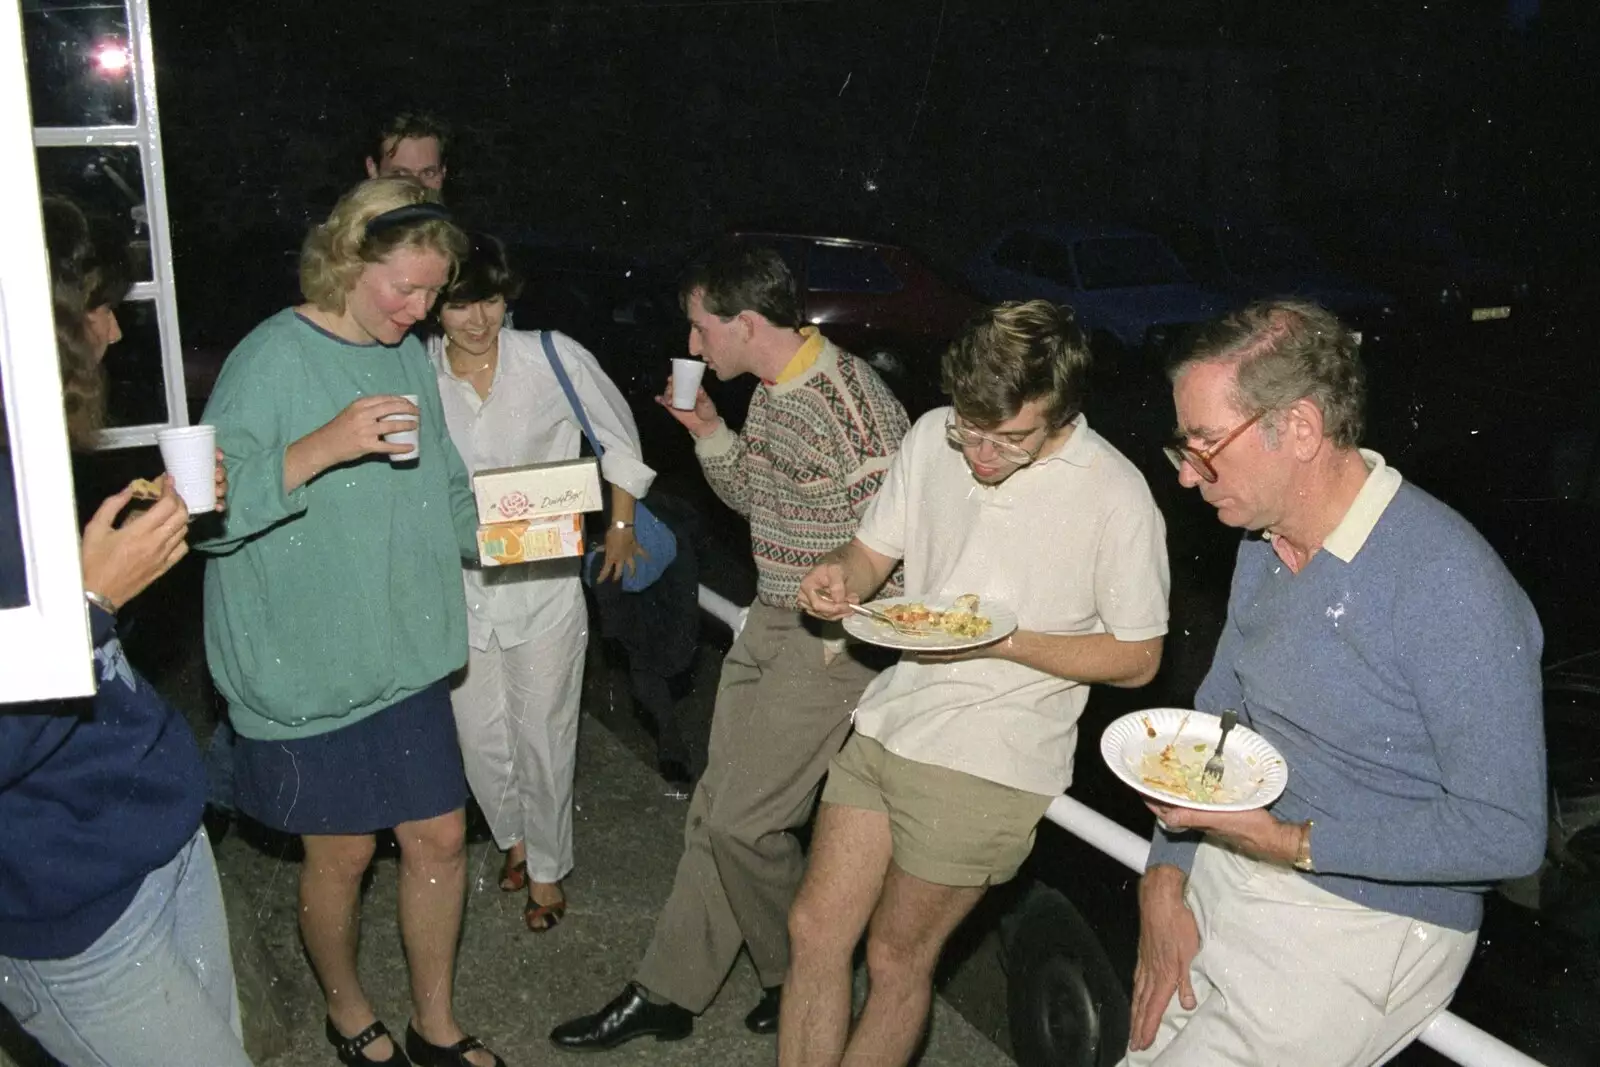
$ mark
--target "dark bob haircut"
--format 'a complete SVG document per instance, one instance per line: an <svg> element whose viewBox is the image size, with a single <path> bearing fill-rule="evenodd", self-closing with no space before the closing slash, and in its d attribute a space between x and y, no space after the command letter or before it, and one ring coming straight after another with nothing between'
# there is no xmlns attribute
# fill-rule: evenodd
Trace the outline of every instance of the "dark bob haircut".
<svg viewBox="0 0 1600 1067"><path fill-rule="evenodd" d="M455 278L442 293L436 306L469 304L501 297L509 302L521 295L523 284L521 279L510 265L504 243L494 236L486 233L470 233L469 238L470 247L466 256L461 259Z"/></svg>

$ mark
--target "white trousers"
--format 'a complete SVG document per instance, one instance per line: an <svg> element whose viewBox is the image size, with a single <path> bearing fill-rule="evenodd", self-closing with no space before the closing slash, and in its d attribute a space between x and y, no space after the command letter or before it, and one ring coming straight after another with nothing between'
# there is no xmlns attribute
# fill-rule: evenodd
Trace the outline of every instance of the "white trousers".
<svg viewBox="0 0 1600 1067"><path fill-rule="evenodd" d="M1190 967L1197 1008L1187 1012L1173 995L1151 1049L1127 1055L1125 1067L1365 1067L1386 1062L1412 1041L1449 1002L1471 958L1477 936L1374 910L1332 895L1290 869L1246 858L1207 842L1199 848L1185 896L1200 929L1201 949Z"/></svg>
<svg viewBox="0 0 1600 1067"><path fill-rule="evenodd" d="M579 715L588 633L586 613L580 609L558 626L512 648L501 648L494 637L486 651L470 647L466 675L451 695L468 782L502 851L520 842L526 846L529 879L543 883L560 882L573 868L572 839L573 788Z"/></svg>

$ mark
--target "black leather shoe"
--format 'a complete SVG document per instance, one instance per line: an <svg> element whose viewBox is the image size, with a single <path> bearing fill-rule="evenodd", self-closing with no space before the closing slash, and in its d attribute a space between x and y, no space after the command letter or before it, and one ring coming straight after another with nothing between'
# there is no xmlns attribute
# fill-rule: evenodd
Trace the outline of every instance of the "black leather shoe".
<svg viewBox="0 0 1600 1067"><path fill-rule="evenodd" d="M765 1035L776 1034L779 1025L782 985L764 987L762 999L745 1017L744 1024L753 1033Z"/></svg>
<svg viewBox="0 0 1600 1067"><path fill-rule="evenodd" d="M376 1021L358 1034L347 1038L338 1031L331 1019L327 1018L325 1022L325 1035L334 1048L341 1063L355 1067L412 1067L412 1062L402 1050L381 1021ZM389 1037L394 1047L389 1058L381 1061L369 1058L363 1052L370 1044L384 1037Z"/></svg>
<svg viewBox="0 0 1600 1067"><path fill-rule="evenodd" d="M651 1035L659 1041L676 1041L687 1037L693 1032L694 1014L677 1004L655 1004L648 1000L638 983L630 982L618 996L597 1013L573 1019L556 1027L550 1034L550 1041L558 1048L577 1051L593 1051L610 1049L636 1038Z"/></svg>

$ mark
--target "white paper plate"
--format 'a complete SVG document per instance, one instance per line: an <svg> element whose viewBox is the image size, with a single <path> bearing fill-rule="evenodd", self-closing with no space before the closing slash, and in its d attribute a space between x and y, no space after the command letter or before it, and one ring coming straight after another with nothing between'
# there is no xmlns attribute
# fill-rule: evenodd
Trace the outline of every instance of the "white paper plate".
<svg viewBox="0 0 1600 1067"><path fill-rule="evenodd" d="M1186 762L1197 759L1202 765L1213 752L1220 733L1220 717L1206 713L1173 708L1158 708L1126 714L1109 725L1101 736L1101 756L1113 772L1135 790L1153 799L1177 806L1210 811L1247 811L1267 806L1283 792L1288 778L1288 766L1274 747L1258 734L1240 723L1231 731L1223 756L1225 768L1222 784L1226 802L1201 802L1167 792L1144 781L1140 768L1145 755L1160 752L1173 739L1186 715L1177 749ZM1195 745L1204 745L1204 751L1195 751Z"/></svg>
<svg viewBox="0 0 1600 1067"><path fill-rule="evenodd" d="M1017 628L1017 618L1012 610L996 601L980 598L979 613L991 620L991 627L984 635L970 638L941 633L906 635L898 632L888 625L859 614L851 614L843 620L844 629L852 636L862 641L888 648L911 651L956 651L987 645L1005 637ZM875 600L864 606L880 611L889 606L914 603L921 603L937 610L951 610L954 598L943 600L909 597Z"/></svg>

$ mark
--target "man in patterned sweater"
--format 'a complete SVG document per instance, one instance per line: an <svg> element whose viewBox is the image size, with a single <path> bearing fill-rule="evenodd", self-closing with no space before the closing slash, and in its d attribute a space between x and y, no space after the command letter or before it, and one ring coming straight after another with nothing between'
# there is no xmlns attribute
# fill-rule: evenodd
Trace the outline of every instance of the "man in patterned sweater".
<svg viewBox="0 0 1600 1067"><path fill-rule="evenodd" d="M780 256L767 249L732 242L718 247L688 273L680 291L690 326L689 350L725 381L750 372L760 377L742 433L731 432L702 388L692 411L667 410L692 433L705 475L721 499L749 520L759 596L724 662L713 718L708 767L695 791L687 814L684 851L672 891L635 979L601 1011L569 1021L551 1032L554 1045L573 1050L607 1049L647 1033L665 1041L689 1036L695 1018L714 998L742 947L747 947L764 992L744 1023L756 1033L776 1032L782 980L788 966L787 914L804 870L801 849L789 831L806 820L827 766L849 732L851 713L875 672L834 628L802 613L796 605L800 579L828 552L848 542L881 485L909 424L903 408L870 367L801 323L797 286Z"/></svg>

